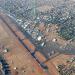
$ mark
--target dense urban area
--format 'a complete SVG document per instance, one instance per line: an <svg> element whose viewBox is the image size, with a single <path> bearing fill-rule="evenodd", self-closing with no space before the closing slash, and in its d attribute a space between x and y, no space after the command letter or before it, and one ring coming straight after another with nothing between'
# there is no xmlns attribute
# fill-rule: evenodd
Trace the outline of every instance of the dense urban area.
<svg viewBox="0 0 75 75"><path fill-rule="evenodd" d="M4 75L40 75L75 75L75 8L75 0L0 0L0 69L1 75L3 74ZM14 45L16 45L15 43L17 42L17 46ZM6 40L7 38L7 41L3 41ZM25 68L23 66L24 64ZM11 41L14 40L16 41ZM22 45L21 47L19 46ZM16 66L18 67L13 67ZM41 73L40 71L41 68ZM8 43L9 41L9 45ZM20 45L19 43L20 41ZM22 47L23 45L23 49ZM14 48L16 47L16 49ZM25 48L25 52L24 50ZM23 61L24 59L24 63ZM27 64L27 68L26 66ZM36 67L36 71L35 69ZM8 34L10 35L7 35ZM30 60L27 60L28 59ZM21 73L22 72L24 73Z"/></svg>

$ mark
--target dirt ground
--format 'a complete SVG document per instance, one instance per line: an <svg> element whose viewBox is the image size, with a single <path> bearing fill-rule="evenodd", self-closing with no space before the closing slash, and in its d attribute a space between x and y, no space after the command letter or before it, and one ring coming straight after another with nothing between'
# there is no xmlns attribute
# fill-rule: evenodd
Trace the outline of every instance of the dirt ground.
<svg viewBox="0 0 75 75"><path fill-rule="evenodd" d="M52 39L57 39L57 41L56 42L62 46L64 46L70 42L65 40L59 36L58 37L57 29L58 31L58 26L57 25L53 25L51 26L45 29L48 29L44 31L44 35L46 36L46 40L47 39L50 41L54 40ZM48 31L47 32L47 30L48 30Z"/></svg>
<svg viewBox="0 0 75 75"><path fill-rule="evenodd" d="M67 61L68 60L72 58L73 57L75 57L75 55L67 55L61 54L52 59L46 62L47 66L49 66L49 69L51 70L49 70L51 74L55 75L59 75L59 73L57 67L59 65L63 64L67 66L68 66ZM73 64L74 67L75 63L75 61Z"/></svg>
<svg viewBox="0 0 75 75"><path fill-rule="evenodd" d="M5 48L8 48L9 50L9 52L5 53L4 52L4 57L7 61L8 65L9 64L12 74L13 75L46 75L46 74L36 61L30 54L21 44L18 40L13 34L10 30L6 25L7 24L3 23L3 22L0 18L0 44L3 44Z"/></svg>

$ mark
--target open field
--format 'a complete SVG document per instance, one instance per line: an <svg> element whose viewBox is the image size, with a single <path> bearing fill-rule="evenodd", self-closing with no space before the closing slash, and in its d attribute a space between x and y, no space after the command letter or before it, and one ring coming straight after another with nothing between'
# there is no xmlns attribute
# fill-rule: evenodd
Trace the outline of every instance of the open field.
<svg viewBox="0 0 75 75"><path fill-rule="evenodd" d="M10 51L6 53L5 52L4 57L9 65L12 73L12 75L45 75L46 74L43 70L35 60L33 57L32 59L32 57L28 51L27 52L27 48L26 50L14 35L11 31L2 20L0 17L0 44L3 44L5 48L8 48L9 50Z"/></svg>

